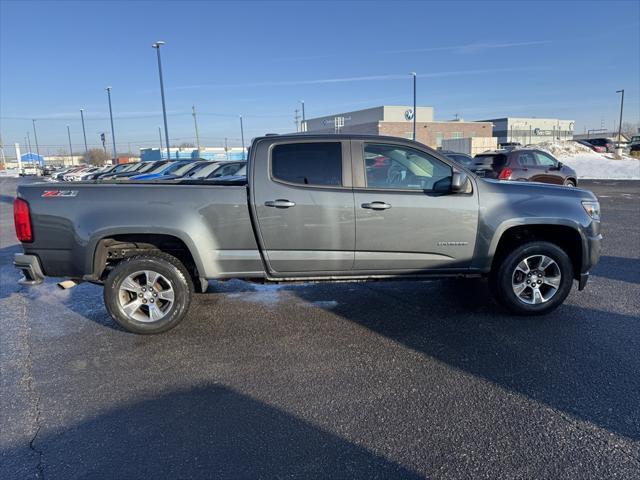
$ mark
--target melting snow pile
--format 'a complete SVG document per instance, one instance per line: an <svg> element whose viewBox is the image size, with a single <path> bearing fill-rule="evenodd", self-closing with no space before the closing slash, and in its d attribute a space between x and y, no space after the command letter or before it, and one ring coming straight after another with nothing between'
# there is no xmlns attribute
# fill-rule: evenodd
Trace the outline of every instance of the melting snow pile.
<svg viewBox="0 0 640 480"><path fill-rule="evenodd" d="M614 159L612 154L600 154L595 152L589 148L576 142L568 141L570 142L546 142L535 145L546 150L553 154L559 160L576 171L579 179L609 179L614 180L631 179L640 180L640 160L627 156L620 160Z"/></svg>

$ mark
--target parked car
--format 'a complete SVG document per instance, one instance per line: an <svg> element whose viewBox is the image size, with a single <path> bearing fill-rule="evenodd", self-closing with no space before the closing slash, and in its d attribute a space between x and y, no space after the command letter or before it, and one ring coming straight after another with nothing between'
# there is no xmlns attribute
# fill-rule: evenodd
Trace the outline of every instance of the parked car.
<svg viewBox="0 0 640 480"><path fill-rule="evenodd" d="M156 168L152 169L147 172L136 175L130 177L130 180L152 180L160 178L166 175L170 175L177 170L182 167L190 165L195 163L191 160L176 161L178 160L165 163L159 164Z"/></svg>
<svg viewBox="0 0 640 480"><path fill-rule="evenodd" d="M19 185L14 207L15 230L24 252L15 255L14 265L23 272L22 285L37 285L47 276L71 278L62 288L83 280L103 284L106 309L123 328L135 333L159 333L175 327L186 316L194 291L206 292L208 280L238 278L263 282L373 280L381 278L406 279L445 276L486 276L497 300L514 313L531 315L546 314L562 304L577 279L579 291L585 287L590 271L600 258L600 207L593 192L536 183L503 182L480 179L441 154L417 142L394 137L354 135L293 135L254 138L247 166L251 174L236 182L208 180L197 186L154 181L141 188L139 183L76 183L72 189L57 189L46 183ZM365 158L383 156L387 175L383 177L366 170Z"/></svg>
<svg viewBox="0 0 640 480"><path fill-rule="evenodd" d="M141 164L136 162L126 163L115 165L108 169L95 175L93 179L107 179L107 177L111 177L117 174L126 172L131 171L136 168L140 168Z"/></svg>
<svg viewBox="0 0 640 480"><path fill-rule="evenodd" d="M523 145L519 142L503 142L498 144L498 148L507 150L514 149L522 146Z"/></svg>
<svg viewBox="0 0 640 480"><path fill-rule="evenodd" d="M574 141L578 143L589 148L598 153L605 153L607 152L607 148L602 146L594 145L585 140L576 140Z"/></svg>
<svg viewBox="0 0 640 480"><path fill-rule="evenodd" d="M577 174L573 169L565 165L548 152L538 149L530 149L526 148L507 151L503 150L482 153L475 156L473 165L469 168L480 177L504 180L539 182L563 185L573 187L577 186Z"/></svg>
<svg viewBox="0 0 640 480"><path fill-rule="evenodd" d="M448 151L448 150L439 151L452 160L456 161L459 164L465 167L468 167L473 164L473 157L464 153Z"/></svg>
<svg viewBox="0 0 640 480"><path fill-rule="evenodd" d="M592 145L597 146L604 148L608 152L615 152L615 143L612 139L606 138L592 138L590 139L585 139L586 142Z"/></svg>
<svg viewBox="0 0 640 480"><path fill-rule="evenodd" d="M216 162L201 160L196 160L188 163L178 168L170 174L165 174L161 177L158 178L158 180L168 181L169 180L174 180L183 178L187 178L191 175L195 175L198 171L205 167Z"/></svg>
<svg viewBox="0 0 640 480"><path fill-rule="evenodd" d="M105 180L126 181L132 177L141 174L149 172L163 166L169 162L164 160L162 161L156 161L140 162L136 164L130 169L123 169L123 171L115 174L111 174L101 178L101 180Z"/></svg>
<svg viewBox="0 0 640 480"><path fill-rule="evenodd" d="M196 171L185 176L184 178L195 179L207 179L228 175L232 175L247 163L243 161L220 161L218 162L214 162Z"/></svg>

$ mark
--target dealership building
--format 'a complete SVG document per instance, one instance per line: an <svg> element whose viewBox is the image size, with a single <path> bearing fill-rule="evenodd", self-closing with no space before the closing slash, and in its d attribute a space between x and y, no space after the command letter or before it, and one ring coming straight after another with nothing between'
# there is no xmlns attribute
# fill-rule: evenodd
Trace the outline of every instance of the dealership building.
<svg viewBox="0 0 640 480"><path fill-rule="evenodd" d="M413 108L409 106L380 106L361 110L334 114L321 117L306 119L306 133L350 133L395 136L411 139L413 135ZM447 139L482 137L493 137L493 128L491 122L466 122L462 120L444 121L434 121L434 107L423 107L416 107L416 140L433 148L441 147L442 140Z"/></svg>
<svg viewBox="0 0 640 480"><path fill-rule="evenodd" d="M498 139L498 143L513 142L517 142L523 145L532 144L556 140L572 140L574 131L575 121L569 120L516 117L505 117L483 120L483 122L488 122L493 124L493 133Z"/></svg>

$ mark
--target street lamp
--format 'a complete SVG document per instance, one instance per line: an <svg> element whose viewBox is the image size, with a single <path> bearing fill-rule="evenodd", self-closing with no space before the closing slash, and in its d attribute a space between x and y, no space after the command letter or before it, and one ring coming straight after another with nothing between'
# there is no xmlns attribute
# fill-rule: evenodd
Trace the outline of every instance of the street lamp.
<svg viewBox="0 0 640 480"><path fill-rule="evenodd" d="M245 144L244 137L243 122L243 118L241 114L239 117L240 122L241 136L242 151L243 159L245 159L246 161L245 154Z"/></svg>
<svg viewBox="0 0 640 480"><path fill-rule="evenodd" d="M307 132L306 125L305 107L305 103L304 100L300 100L302 113L302 118L301 129L299 129L303 132Z"/></svg>
<svg viewBox="0 0 640 480"><path fill-rule="evenodd" d="M166 111L164 91L162 71L161 62L160 47L166 43L163 41L158 41L152 45L152 48L155 48L157 52L157 58L159 75L161 95L163 113L165 134L166 147L167 151L167 160L171 158L170 152L168 131L168 127Z"/></svg>
<svg viewBox="0 0 640 480"><path fill-rule="evenodd" d="M417 75L416 72L411 72L410 75L412 76L413 84L413 133L412 138L413 136L413 141L416 141L416 119L417 115L416 106L416 79Z"/></svg>
<svg viewBox="0 0 640 480"><path fill-rule="evenodd" d="M621 141L621 128L623 115L624 95L624 89L619 90L615 92L617 93L621 93L620 117L619 119L618 140L618 148Z"/></svg>
<svg viewBox="0 0 640 480"><path fill-rule="evenodd" d="M88 151L88 147L87 144L85 126L83 112L85 110L81 109L80 108L81 119L83 134L85 149L85 153L89 152Z"/></svg>
<svg viewBox="0 0 640 480"><path fill-rule="evenodd" d="M68 125L65 127L67 128L69 145L70 151L70 164L74 165L73 164L73 155L71 139L70 132L70 126Z"/></svg>
<svg viewBox="0 0 640 480"><path fill-rule="evenodd" d="M34 133L34 137L36 146L36 151L38 156L40 155L39 150L38 140L37 138L36 123L35 125L36 120L34 119L32 119Z"/></svg>
<svg viewBox="0 0 640 480"><path fill-rule="evenodd" d="M116 143L115 138L113 118L112 111L111 97L110 93L112 88L111 86L107 86L106 89L108 96L108 100L110 119L112 137L113 147L113 159L117 164L117 160Z"/></svg>

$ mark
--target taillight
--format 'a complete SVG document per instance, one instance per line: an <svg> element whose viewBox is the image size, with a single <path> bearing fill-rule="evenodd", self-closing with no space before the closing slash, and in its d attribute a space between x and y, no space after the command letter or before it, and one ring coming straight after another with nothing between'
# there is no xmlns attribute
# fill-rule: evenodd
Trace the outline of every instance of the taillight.
<svg viewBox="0 0 640 480"><path fill-rule="evenodd" d="M31 222L29 206L25 200L19 198L15 198L13 206L14 208L14 221L17 238L21 242L29 243L33 241L33 235L31 226Z"/></svg>
<svg viewBox="0 0 640 480"><path fill-rule="evenodd" d="M514 171L510 168L504 168L500 173L498 179L503 180L508 180L511 176L513 172Z"/></svg>

